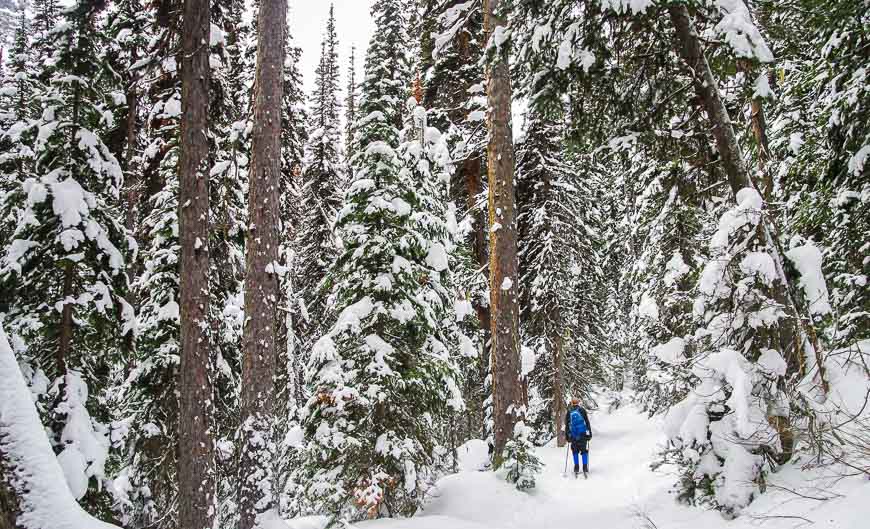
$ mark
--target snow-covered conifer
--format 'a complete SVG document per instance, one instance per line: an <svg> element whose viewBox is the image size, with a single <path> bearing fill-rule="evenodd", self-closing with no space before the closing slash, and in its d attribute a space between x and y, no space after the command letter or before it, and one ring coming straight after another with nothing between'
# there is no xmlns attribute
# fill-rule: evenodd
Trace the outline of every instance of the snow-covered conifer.
<svg viewBox="0 0 870 529"><path fill-rule="evenodd" d="M545 404L545 411L536 418L537 434L543 438L560 437L565 413L565 403L568 396L589 396L594 383L603 382L599 377L601 360L595 336L601 331L594 316L598 307L593 294L595 286L601 281L597 256L600 218L594 202L595 167L589 160L573 165L566 149L564 128L557 123L561 118L533 110L526 117L524 137L518 147L517 170L518 175L520 287L523 342L539 360L530 375L529 386Z"/></svg>
<svg viewBox="0 0 870 529"><path fill-rule="evenodd" d="M305 413L304 494L314 509L327 509L350 519L411 514L417 510L437 474L437 438L432 434L444 414L462 407L461 396L455 382L452 355L457 343L449 258L454 242L444 203L451 167L444 139L434 127L426 130L422 141L407 128L397 149L398 133L383 135L390 125L378 117L360 123L359 134L374 140L362 143L356 176L348 191L337 224L344 246L331 280L333 287L332 327L313 346L308 373L312 391ZM422 115L426 110L416 106L414 115ZM380 102L376 100L362 106L369 109Z"/></svg>
<svg viewBox="0 0 870 529"><path fill-rule="evenodd" d="M53 50L39 75L46 81L33 91L41 111L20 124L18 139L33 160L27 174L20 174L0 200L0 215L15 222L13 230L0 249L0 291L9 294L6 320L9 329L20 342L22 359L44 370L51 380L46 420L73 493L95 510L106 511L108 503L104 492L109 441L106 423L110 416L103 398L119 351L119 338L135 330L134 310L125 299L127 289L126 265L137 247L119 220L119 193L124 180L119 162L107 144L114 120L116 78L107 70L102 49L96 7L80 3L68 9L42 45Z"/></svg>
<svg viewBox="0 0 870 529"><path fill-rule="evenodd" d="M294 252L294 276L298 316L294 322L301 349L308 352L313 341L322 331L324 309L327 292L323 282L337 253L336 240L333 234L336 213L340 207L340 195L345 179L345 167L341 154L341 136L338 95L337 37L335 27L334 11L332 6L321 46L321 56L315 74L315 88L310 99L309 133L306 144L299 204L300 216L300 229L295 233Z"/></svg>

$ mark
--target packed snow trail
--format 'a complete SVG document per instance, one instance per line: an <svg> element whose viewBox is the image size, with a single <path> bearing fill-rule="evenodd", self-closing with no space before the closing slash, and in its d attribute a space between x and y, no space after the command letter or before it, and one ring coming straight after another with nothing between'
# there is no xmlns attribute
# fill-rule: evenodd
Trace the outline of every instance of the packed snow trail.
<svg viewBox="0 0 870 529"><path fill-rule="evenodd" d="M696 529L745 529L761 527L768 529L794 529L808 526L807 520L814 522L813 529L859 529L870 516L870 481L860 478L841 479L835 475L801 473L796 467L787 467L769 477L770 487L737 520L727 521L717 512L700 507L678 505L670 491L677 478L671 466L653 472L649 467L663 439L661 419L650 419L632 406L627 405L611 413L598 411L590 413L594 435L590 444L590 473L588 479L572 477L572 462L568 463L568 477L564 476L566 449L550 444L537 450L545 466L536 481L536 488L528 493L520 492L493 473L476 471L487 456L483 441L468 442L460 456L462 472L443 478L422 512L410 519L384 519L358 523L357 529ZM323 524L316 518L289 521L291 529L321 529ZM794 490L811 497L831 497L828 501L809 500L782 489Z"/></svg>

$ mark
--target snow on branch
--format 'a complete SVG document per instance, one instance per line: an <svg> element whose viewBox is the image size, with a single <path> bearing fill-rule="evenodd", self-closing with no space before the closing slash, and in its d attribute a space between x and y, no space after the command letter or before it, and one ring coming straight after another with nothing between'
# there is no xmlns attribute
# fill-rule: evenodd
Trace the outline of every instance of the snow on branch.
<svg viewBox="0 0 870 529"><path fill-rule="evenodd" d="M12 485L19 497L21 512L16 523L26 529L118 529L117 526L103 522L91 516L79 506L68 487L62 470L46 436L35 406L2 326L0 324L0 449L12 468Z"/></svg>

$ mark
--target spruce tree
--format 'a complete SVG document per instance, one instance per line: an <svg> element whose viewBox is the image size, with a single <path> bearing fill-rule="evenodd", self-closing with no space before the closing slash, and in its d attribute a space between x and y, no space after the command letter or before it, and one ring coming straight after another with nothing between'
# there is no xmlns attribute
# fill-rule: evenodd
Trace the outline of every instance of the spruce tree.
<svg viewBox="0 0 870 529"><path fill-rule="evenodd" d="M142 110L141 151L135 164L129 167L130 177L139 179L139 215L135 216L135 236L140 248L138 269L132 284L133 296L137 301L138 332L134 350L127 362L128 375L115 392L116 420L127 427L122 458L124 477L131 484L125 498L119 498L118 518L145 527L168 528L177 526L178 477L176 459L178 440L178 399L176 394L180 351L179 239L178 204L179 183L177 169L180 151L181 84L176 57L180 47L179 27L169 21L180 19L180 11L172 12L163 20L159 10L138 11L134 2L123 2L117 19L118 33L135 28L137 37L149 42L139 61L138 73L142 78L140 106Z"/></svg>
<svg viewBox="0 0 870 529"><path fill-rule="evenodd" d="M594 375L601 372L594 337L599 331L597 323L586 316L596 312L596 300L592 295L595 285L604 279L599 276L598 246L600 219L594 200L595 166L587 160L572 166L565 144L565 134L559 117L532 110L526 118L526 130L517 155L519 249L521 312L523 343L537 359L530 379L529 398L534 389L541 403L530 402L531 407L544 407L535 419L538 435L546 439L553 437L564 444L565 403L568 396L590 396L593 384L604 381Z"/></svg>
<svg viewBox="0 0 870 529"><path fill-rule="evenodd" d="M0 73L0 151L0 192L8 192L17 180L23 180L32 169L33 153L22 140L22 134L28 129L28 120L36 116L40 110L38 103L33 97L34 91L38 88L30 46L31 40L29 36L31 25L23 8L19 14L12 46L8 49L7 61ZM9 225L11 219L2 219L0 223L0 234L8 235L13 226Z"/></svg>
<svg viewBox="0 0 870 529"><path fill-rule="evenodd" d="M295 234L294 253L294 274L299 316L295 321L301 349L308 352L314 340L322 331L325 295L323 282L337 253L336 242L333 232L335 217L340 206L340 190L345 179L345 174L340 147L341 136L337 100L338 92L337 39L335 28L334 11L332 6L321 46L321 57L315 75L315 89L310 99L310 132L306 146L302 188L299 206L301 211L300 228Z"/></svg>
<svg viewBox="0 0 870 529"><path fill-rule="evenodd" d="M445 131L456 167L451 185L451 198L456 205L457 220L466 239L462 246L463 258L457 261L455 272L461 278L457 283L463 286L461 297L472 306L476 319L469 318L465 323L473 347L478 353L477 358L467 357L462 367L469 429L460 435L461 439L488 437L483 403L486 398L485 380L489 365L488 339L490 324L488 274L489 260L485 188L486 100L483 81L484 70L481 66L483 42L482 3L434 0L424 2L424 24L421 34L420 72L423 104L430 109L430 124Z"/></svg>
<svg viewBox="0 0 870 529"><path fill-rule="evenodd" d="M37 75L45 83L34 87L33 96L41 108L16 135L24 149L17 152L28 161L28 170L14 179L0 201L0 217L14 219L14 228L0 250L0 289L11 303L4 310L8 327L16 337L22 361L43 370L52 382L47 397L45 420L73 494L95 512L107 513L110 504L104 488L110 444L105 424L111 419L105 400L107 384L119 355L118 338L134 330L134 310L125 300L127 288L126 264L135 246L119 219L119 193L124 181L119 161L107 145L115 102L109 95L117 86L117 79L106 65L95 5L79 3L64 12L62 26L48 34L39 34L38 48L54 50Z"/></svg>
<svg viewBox="0 0 870 529"><path fill-rule="evenodd" d="M308 138L306 125L308 121L299 63L302 51L293 45L288 25L287 46L284 64L284 77L282 111L281 146L282 157L280 193L281 248L279 252L282 266L289 271L282 277L281 332L278 347L278 371L276 382L280 401L284 403L281 430L285 432L292 427L288 421L295 420L296 411L304 405L304 362L299 338L295 332L299 327L294 323L300 316L296 295L295 277L292 273L295 259L294 245L297 233L301 230L301 210L300 206L305 144ZM281 480L286 481L289 468L285 468ZM282 462L288 464L287 458L282 456Z"/></svg>
<svg viewBox="0 0 870 529"><path fill-rule="evenodd" d="M451 406L456 411L463 407L451 356L457 341L449 265L454 235L445 219L444 199L449 171L446 144L434 129L428 129L422 142L407 128L401 146L399 133L380 117L359 123L361 146L356 180L351 184L337 224L344 246L331 279L334 304L330 313L331 329L314 344L308 368L312 392L303 421L306 438L300 482L310 509L327 511L351 520L385 516L409 516L417 510L438 473L438 439L432 434ZM363 109L385 104L383 98L369 100L370 92L363 90ZM377 56L369 56L367 65L381 64ZM413 113L420 116L425 110L417 106ZM375 13L387 1L375 4Z"/></svg>

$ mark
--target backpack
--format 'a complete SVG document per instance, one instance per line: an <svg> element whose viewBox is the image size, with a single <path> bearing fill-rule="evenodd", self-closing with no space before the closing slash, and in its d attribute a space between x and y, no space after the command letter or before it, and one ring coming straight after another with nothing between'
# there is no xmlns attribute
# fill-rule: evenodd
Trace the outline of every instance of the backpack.
<svg viewBox="0 0 870 529"><path fill-rule="evenodd" d="M587 430L587 426L582 414L579 409L573 409L570 414L570 432L571 438L579 440L584 435Z"/></svg>

